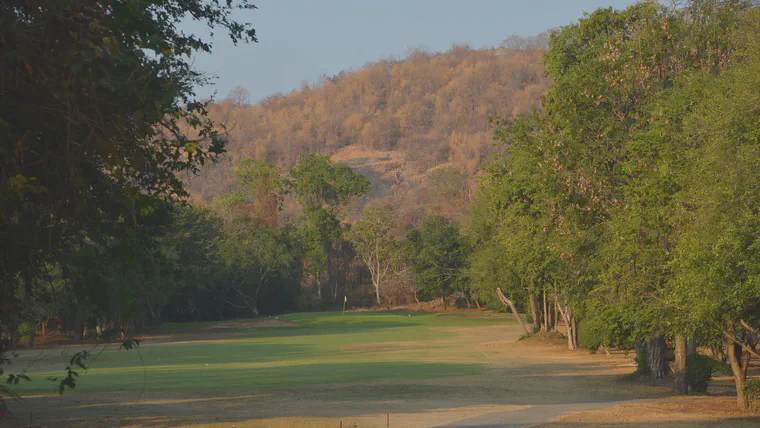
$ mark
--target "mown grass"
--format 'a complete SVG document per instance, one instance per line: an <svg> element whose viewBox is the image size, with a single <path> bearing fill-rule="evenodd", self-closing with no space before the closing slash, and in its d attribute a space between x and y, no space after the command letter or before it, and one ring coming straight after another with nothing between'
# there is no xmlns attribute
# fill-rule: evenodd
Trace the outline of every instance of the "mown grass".
<svg viewBox="0 0 760 428"><path fill-rule="evenodd" d="M138 351L119 351L113 346L99 353L87 373L82 373L75 393L122 392L178 392L210 394L235 394L258 388L350 383L384 380L417 380L480 372L480 367L463 359L453 358L446 350L426 349L425 342L449 337L458 334L446 328L485 326L513 321L500 317L478 318L461 318L443 317L431 314L369 313L307 313L282 316L278 319L296 323L302 327L241 328L210 329L214 323L166 324L157 329L156 335L171 335L171 340L145 340ZM23 364L38 358L28 371L33 381L19 387L21 394L52 393L53 383L44 378L61 375L72 350L51 351L41 359L31 351L25 352L19 362ZM398 342L413 342L413 346L399 346Z"/></svg>

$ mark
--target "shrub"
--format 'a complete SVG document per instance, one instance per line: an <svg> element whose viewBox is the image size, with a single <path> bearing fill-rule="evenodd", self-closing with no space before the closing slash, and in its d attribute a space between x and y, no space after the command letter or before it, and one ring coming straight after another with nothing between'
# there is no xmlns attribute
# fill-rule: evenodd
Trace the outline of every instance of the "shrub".
<svg viewBox="0 0 760 428"><path fill-rule="evenodd" d="M635 373L641 376L647 376L651 374L651 370L646 357L646 352L637 352L634 360L635 360L637 368Z"/></svg>
<svg viewBox="0 0 760 428"><path fill-rule="evenodd" d="M712 373L718 368L717 361L709 357L698 354L687 355L688 384L691 391L699 393L703 393L707 391L708 384L712 377Z"/></svg>
<svg viewBox="0 0 760 428"><path fill-rule="evenodd" d="M465 309L469 308L469 304L468 304L467 300L462 297L458 297L455 301L455 307L458 309Z"/></svg>
<svg viewBox="0 0 760 428"><path fill-rule="evenodd" d="M743 389L743 391L747 399L749 405L752 410L757 410L757 401L760 396L760 379L750 379L745 382Z"/></svg>

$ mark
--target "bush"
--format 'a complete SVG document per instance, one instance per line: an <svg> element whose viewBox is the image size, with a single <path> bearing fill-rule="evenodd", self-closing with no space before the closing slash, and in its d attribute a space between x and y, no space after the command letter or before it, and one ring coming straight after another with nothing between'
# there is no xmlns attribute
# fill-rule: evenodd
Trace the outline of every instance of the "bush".
<svg viewBox="0 0 760 428"><path fill-rule="evenodd" d="M648 376L652 373L646 357L646 352L637 352L635 359L637 369L635 373L641 376Z"/></svg>
<svg viewBox="0 0 760 428"><path fill-rule="evenodd" d="M467 300L462 297L458 297L455 301L455 307L458 309L465 309L469 308L469 304L468 304Z"/></svg>
<svg viewBox="0 0 760 428"><path fill-rule="evenodd" d="M757 401L760 396L760 379L749 379L744 383L743 391L747 399L749 406L752 410L757 410Z"/></svg>
<svg viewBox="0 0 760 428"><path fill-rule="evenodd" d="M699 393L703 393L707 391L708 384L712 377L712 374L718 366L717 361L711 358L698 354L687 355L688 384L691 391Z"/></svg>

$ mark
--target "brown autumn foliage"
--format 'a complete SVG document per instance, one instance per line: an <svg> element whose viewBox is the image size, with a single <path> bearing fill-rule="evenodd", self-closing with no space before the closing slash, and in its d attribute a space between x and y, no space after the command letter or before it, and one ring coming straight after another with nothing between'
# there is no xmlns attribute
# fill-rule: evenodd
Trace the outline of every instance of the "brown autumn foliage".
<svg viewBox="0 0 760 428"><path fill-rule="evenodd" d="M228 153L223 161L207 167L200 176L188 179L194 196L207 199L234 188L236 180L231 172L244 156L274 161L284 168L294 163L305 153L332 154L335 161L354 166L372 181L373 189L370 199L382 199L400 206L403 223L412 224L432 210L455 217L463 212L472 194L473 179L485 158L493 151L488 117L513 117L536 108L549 83L543 71L542 50L493 49L473 50L466 46L455 46L445 53L433 54L418 50L402 60L382 60L352 72L343 72L291 93L274 95L253 106L247 104L246 96L236 89L228 99L211 106L211 115L216 120L226 123L229 134Z"/></svg>

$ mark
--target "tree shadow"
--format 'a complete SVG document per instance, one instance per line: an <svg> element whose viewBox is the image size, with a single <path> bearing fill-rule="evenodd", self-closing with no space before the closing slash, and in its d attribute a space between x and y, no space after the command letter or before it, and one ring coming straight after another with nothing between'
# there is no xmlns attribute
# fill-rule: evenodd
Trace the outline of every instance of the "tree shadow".
<svg viewBox="0 0 760 428"><path fill-rule="evenodd" d="M234 423L280 417L346 418L381 413L418 413L450 408L490 405L566 406L569 412L582 402L611 404L652 396L651 388L634 382L620 387L620 376L592 373L600 367L593 363L573 365L572 371L579 374L568 375L568 368L550 364L495 368L477 364L463 364L428 362L356 362L356 363L288 365L244 370L230 368L206 377L190 370L151 380L143 399L137 403L135 394L112 393L90 394L73 393L60 397L33 397L25 400L19 414L35 408L38 418L54 425L61 423L86 426L96 423L116 426L135 422L138 416L142 426L165 426L169 416L173 424ZM194 385L192 391L176 390L172 393L172 385ZM528 384L531 390L529 394L524 393ZM661 390L660 396L671 395Z"/></svg>

